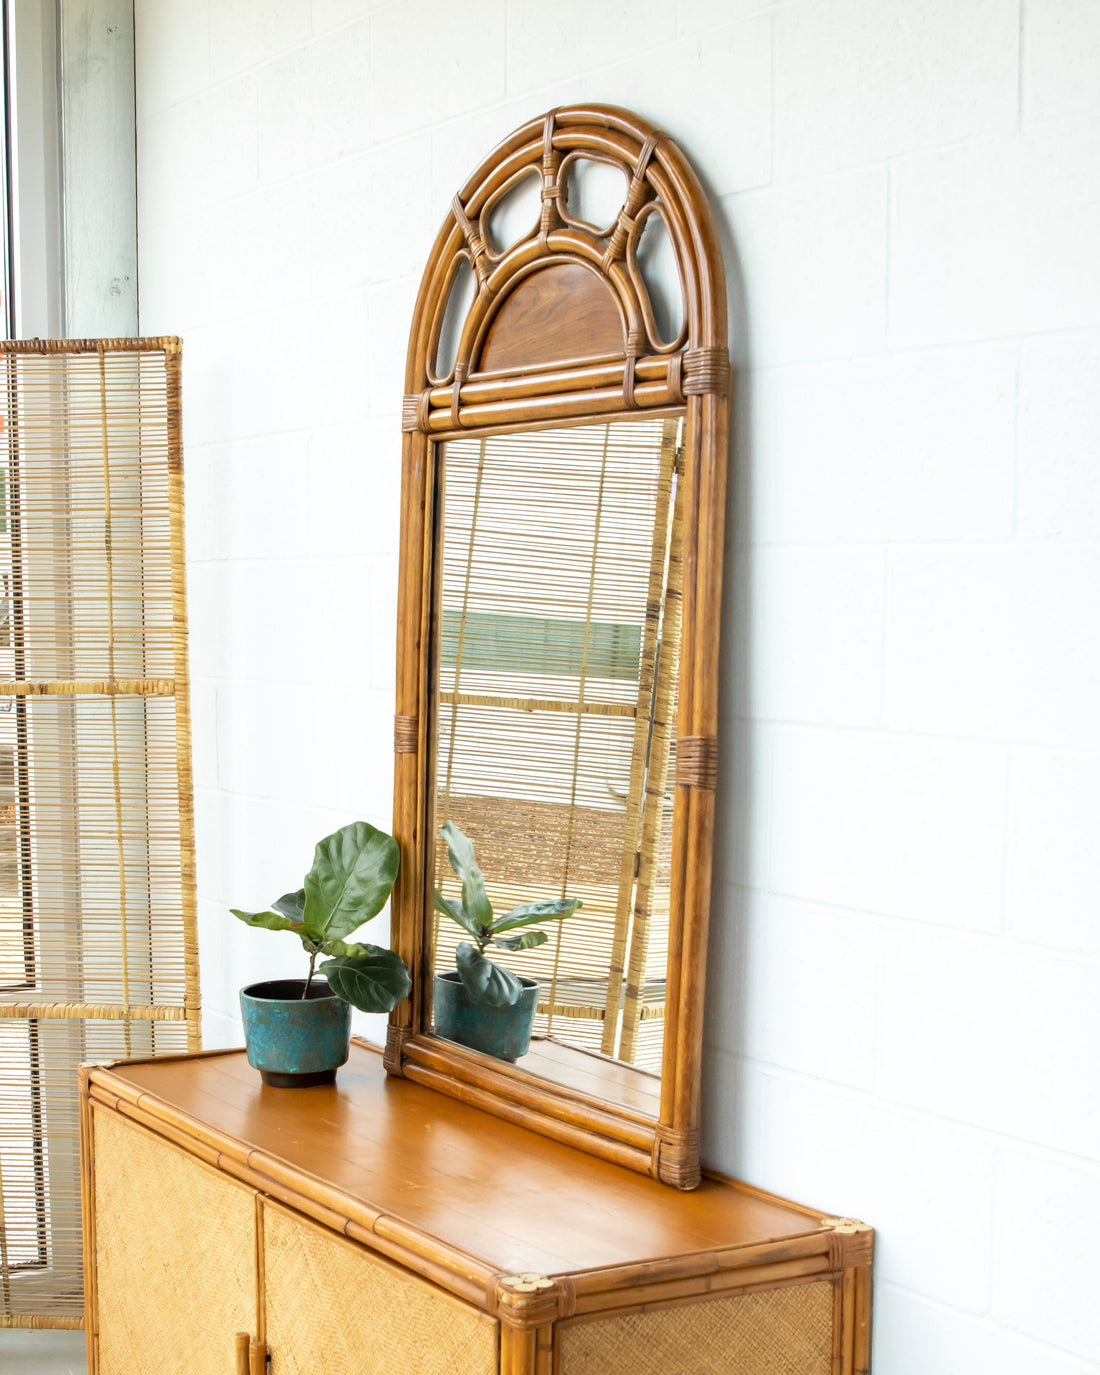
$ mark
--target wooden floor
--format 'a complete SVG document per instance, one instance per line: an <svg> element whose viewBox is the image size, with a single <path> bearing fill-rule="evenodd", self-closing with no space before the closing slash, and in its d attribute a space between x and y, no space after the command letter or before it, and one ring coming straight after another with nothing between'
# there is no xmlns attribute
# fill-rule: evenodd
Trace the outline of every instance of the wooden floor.
<svg viewBox="0 0 1100 1375"><path fill-rule="evenodd" d="M0 1329L0 1370L6 1375L86 1375L85 1337L83 1331L26 1330Z"/></svg>

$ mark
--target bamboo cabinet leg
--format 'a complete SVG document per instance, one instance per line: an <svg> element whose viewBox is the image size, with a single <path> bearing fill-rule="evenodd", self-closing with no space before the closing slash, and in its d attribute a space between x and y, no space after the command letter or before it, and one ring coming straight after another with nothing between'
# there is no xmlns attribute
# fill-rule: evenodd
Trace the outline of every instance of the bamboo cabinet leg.
<svg viewBox="0 0 1100 1375"><path fill-rule="evenodd" d="M536 1375L536 1357L537 1333L536 1329L521 1329L501 1324L501 1337L500 1375Z"/></svg>
<svg viewBox="0 0 1100 1375"><path fill-rule="evenodd" d="M571 1309L559 1285L548 1277L534 1272L524 1273L500 1277L492 1303L500 1322L500 1375L551 1375L553 1364L553 1321Z"/></svg>
<svg viewBox="0 0 1100 1375"><path fill-rule="evenodd" d="M553 1326L549 1324L531 1329L518 1329L501 1324L501 1350L500 1375L553 1375Z"/></svg>
<svg viewBox="0 0 1100 1375"><path fill-rule="evenodd" d="M853 1349L852 1375L869 1375L871 1362L871 1339L872 1273L871 1266L858 1266L853 1272L855 1296L852 1337Z"/></svg>
<svg viewBox="0 0 1100 1375"><path fill-rule="evenodd" d="M872 1261L874 1249L874 1230L856 1219L839 1219L833 1223L833 1241L836 1256L843 1267L839 1286L836 1319L839 1341L834 1347L834 1366L841 1375L869 1375L871 1360Z"/></svg>

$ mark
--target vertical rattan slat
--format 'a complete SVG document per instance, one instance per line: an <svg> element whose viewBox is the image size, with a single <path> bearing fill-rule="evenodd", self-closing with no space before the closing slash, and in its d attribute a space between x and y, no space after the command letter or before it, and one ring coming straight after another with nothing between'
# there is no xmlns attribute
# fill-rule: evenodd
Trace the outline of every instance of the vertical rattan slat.
<svg viewBox="0 0 1100 1375"><path fill-rule="evenodd" d="M4 369L3 466L0 477L0 1071L0 1327L80 1326L82 1303L81 1223L77 1147L77 1066L81 1061L199 1047L199 1014L184 574L180 343L175 337L125 340L23 341L0 343Z"/></svg>
<svg viewBox="0 0 1100 1375"><path fill-rule="evenodd" d="M662 622L661 653L655 688L639 854L640 858L623 1003L623 1023L618 1056L629 1064L638 1061L638 1030L643 1017L645 988L656 912L668 913L667 885L658 903L658 869L662 832L666 824L668 776L673 747L672 731L675 716L682 593L682 558L683 514L681 504L675 503L668 552ZM658 963L662 975L667 961L667 936Z"/></svg>
<svg viewBox="0 0 1100 1375"><path fill-rule="evenodd" d="M624 848L600 1049L606 1055L614 1055L618 1038L622 983L625 972L636 867L635 857L639 855L649 743L648 733L636 728L632 750ZM663 421L657 510L652 537L647 604L636 704L636 721L647 720L652 707L661 628L673 495L673 479L680 427L679 420L671 419Z"/></svg>

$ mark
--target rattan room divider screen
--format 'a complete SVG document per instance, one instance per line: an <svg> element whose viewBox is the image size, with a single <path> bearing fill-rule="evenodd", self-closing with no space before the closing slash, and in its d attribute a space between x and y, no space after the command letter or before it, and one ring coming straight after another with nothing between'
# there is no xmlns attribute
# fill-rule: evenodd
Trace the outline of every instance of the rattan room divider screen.
<svg viewBox="0 0 1100 1375"><path fill-rule="evenodd" d="M180 379L181 347L176 338L0 342L4 371L2 501L0 508L0 1106L0 1327L80 1327L82 1299L77 1066L89 1059L199 1048L199 1013L184 569Z"/></svg>

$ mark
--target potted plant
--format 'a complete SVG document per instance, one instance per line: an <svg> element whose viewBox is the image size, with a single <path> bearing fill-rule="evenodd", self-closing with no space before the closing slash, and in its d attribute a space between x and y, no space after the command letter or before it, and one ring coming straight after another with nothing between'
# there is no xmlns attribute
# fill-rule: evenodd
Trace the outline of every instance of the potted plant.
<svg viewBox="0 0 1100 1375"><path fill-rule="evenodd" d="M435 893L435 908L454 921L474 939L457 945L455 970L436 975L434 982L434 1027L439 1035L504 1060L514 1061L528 1052L537 1004L538 980L517 976L485 955L488 945L509 951L532 949L549 940L545 931L525 931L519 935L507 934L549 920L563 920L583 905L580 900L565 897L521 904L501 917L495 917L475 855L473 845L452 821L442 827L451 865L462 884L461 899L447 898L439 889Z"/></svg>
<svg viewBox="0 0 1100 1375"><path fill-rule="evenodd" d="M259 982L240 990L240 1000L249 1063L260 1071L264 1083L278 1087L301 1087L334 1082L337 1068L348 1060L352 1006L366 1012L388 1012L409 993L411 983L407 967L396 953L374 945L349 943L344 938L379 913L390 894L398 871L399 851L393 837L359 820L322 839L315 848L314 862L301 889L277 899L270 910L253 913L231 908L232 914L249 926L296 933L310 959L307 978ZM319 956L329 956L319 967L324 979L315 978Z"/></svg>

